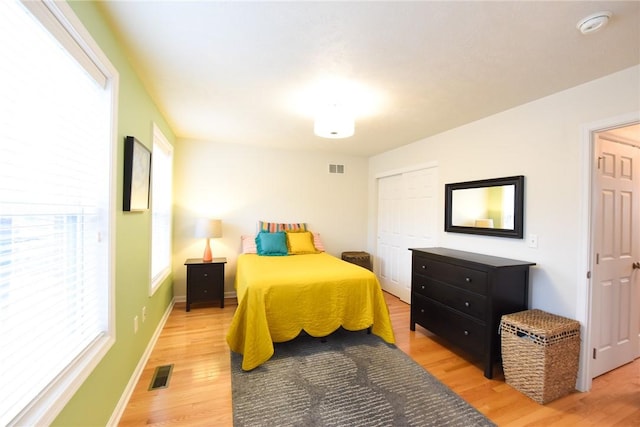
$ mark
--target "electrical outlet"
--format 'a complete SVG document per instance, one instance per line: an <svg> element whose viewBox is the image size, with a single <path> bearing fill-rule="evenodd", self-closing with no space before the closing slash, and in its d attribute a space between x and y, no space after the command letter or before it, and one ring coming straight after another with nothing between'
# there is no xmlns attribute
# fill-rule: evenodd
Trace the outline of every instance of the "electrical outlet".
<svg viewBox="0 0 640 427"><path fill-rule="evenodd" d="M537 248L538 246L538 236L535 234L529 234L527 239L527 243L530 248Z"/></svg>
<svg viewBox="0 0 640 427"><path fill-rule="evenodd" d="M135 316L134 319L134 334L137 334L138 330L138 316Z"/></svg>
<svg viewBox="0 0 640 427"><path fill-rule="evenodd" d="M146 321L147 315L146 310L146 306L143 306L142 309L142 322L144 323Z"/></svg>

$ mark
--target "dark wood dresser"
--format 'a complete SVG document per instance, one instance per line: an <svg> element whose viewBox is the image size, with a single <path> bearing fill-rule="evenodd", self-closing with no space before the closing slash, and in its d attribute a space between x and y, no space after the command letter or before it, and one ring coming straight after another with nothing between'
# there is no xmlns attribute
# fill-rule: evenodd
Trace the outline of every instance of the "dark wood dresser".
<svg viewBox="0 0 640 427"><path fill-rule="evenodd" d="M470 354L484 361L484 376L492 379L494 363L500 358L500 337L498 332L501 316L528 309L528 292L529 268L533 263L444 248L412 249L412 265L410 330L414 331L416 323L447 340Z"/></svg>

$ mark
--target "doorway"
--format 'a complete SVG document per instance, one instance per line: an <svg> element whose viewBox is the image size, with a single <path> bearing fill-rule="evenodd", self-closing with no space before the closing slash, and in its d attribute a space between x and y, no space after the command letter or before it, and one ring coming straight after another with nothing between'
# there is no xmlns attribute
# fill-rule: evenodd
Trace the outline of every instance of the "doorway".
<svg viewBox="0 0 640 427"><path fill-rule="evenodd" d="M590 340L591 346L589 375L591 379L632 361L640 356L640 244L640 199L640 124L635 124L599 131L593 133L593 165L591 185L591 295Z"/></svg>

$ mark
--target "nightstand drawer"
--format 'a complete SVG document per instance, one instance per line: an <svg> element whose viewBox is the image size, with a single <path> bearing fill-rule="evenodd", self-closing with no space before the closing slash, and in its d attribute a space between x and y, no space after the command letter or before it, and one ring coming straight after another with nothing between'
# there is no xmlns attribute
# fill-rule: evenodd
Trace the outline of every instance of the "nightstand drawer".
<svg viewBox="0 0 640 427"><path fill-rule="evenodd" d="M188 290L191 301L203 301L210 300L214 299L218 297L218 293L216 289L211 284L207 283L190 282L189 285Z"/></svg>
<svg viewBox="0 0 640 427"><path fill-rule="evenodd" d="M224 276L224 264L205 264L203 265L194 265L189 267L188 272L188 279L190 284L199 285L204 285L211 282L211 280L216 280Z"/></svg>

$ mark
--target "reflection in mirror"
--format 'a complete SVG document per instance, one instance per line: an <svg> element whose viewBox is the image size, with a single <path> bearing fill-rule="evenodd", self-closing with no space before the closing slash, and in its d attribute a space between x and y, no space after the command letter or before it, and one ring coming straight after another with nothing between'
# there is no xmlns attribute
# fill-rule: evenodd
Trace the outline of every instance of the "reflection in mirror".
<svg viewBox="0 0 640 427"><path fill-rule="evenodd" d="M524 176L514 176L509 177L445 184L445 231L472 234L477 234L515 238L523 238L523 232Z"/></svg>
<svg viewBox="0 0 640 427"><path fill-rule="evenodd" d="M452 225L457 226L484 228L493 228L514 230L514 205L515 185L506 185L477 188L459 189L452 192Z"/></svg>

